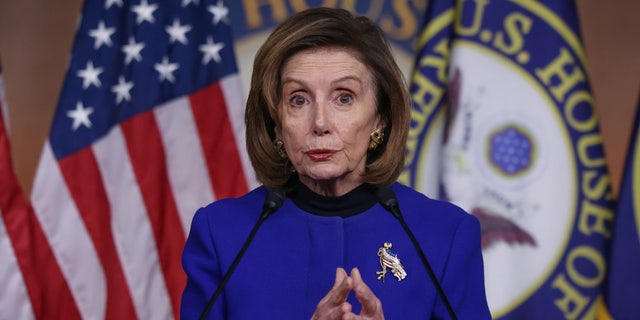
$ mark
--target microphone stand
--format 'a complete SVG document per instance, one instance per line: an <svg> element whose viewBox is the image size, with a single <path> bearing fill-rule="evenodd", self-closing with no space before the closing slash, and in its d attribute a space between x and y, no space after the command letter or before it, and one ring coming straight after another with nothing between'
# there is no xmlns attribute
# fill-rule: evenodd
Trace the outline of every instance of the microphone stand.
<svg viewBox="0 0 640 320"><path fill-rule="evenodd" d="M261 215L251 231L249 235L224 276L222 280L209 300L205 308L198 319L204 320L211 309L235 270L242 257L252 241L262 223L283 204L285 196L284 190L279 189L271 190L266 198Z"/></svg>
<svg viewBox="0 0 640 320"><path fill-rule="evenodd" d="M438 280L416 238L406 223L399 208L398 202L392 190L387 187L378 187L375 193L383 207L387 210L398 220L410 239L416 249L421 260L437 292L444 304L449 315L452 320L457 320L457 317Z"/></svg>

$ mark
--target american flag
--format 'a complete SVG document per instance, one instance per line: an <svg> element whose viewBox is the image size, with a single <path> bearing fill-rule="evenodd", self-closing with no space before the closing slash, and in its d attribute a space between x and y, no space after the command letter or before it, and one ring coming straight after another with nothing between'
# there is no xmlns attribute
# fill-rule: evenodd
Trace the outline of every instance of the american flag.
<svg viewBox="0 0 640 320"><path fill-rule="evenodd" d="M244 147L244 102L233 49L228 9L221 0L134 0L87 0L84 5L64 82L50 132L38 166L31 196L34 218L16 233L35 235L11 238L14 247L25 247L30 255L20 265L27 306L16 306L6 314L0 310L0 318L95 319L163 319L178 318L181 293L186 279L181 267L180 257L193 214L197 208L217 199L243 194L256 184Z"/></svg>

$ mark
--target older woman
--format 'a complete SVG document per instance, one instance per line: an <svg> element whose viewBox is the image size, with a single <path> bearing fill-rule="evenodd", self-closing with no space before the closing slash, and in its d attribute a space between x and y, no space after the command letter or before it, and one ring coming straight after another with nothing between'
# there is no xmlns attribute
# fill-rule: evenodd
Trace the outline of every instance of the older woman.
<svg viewBox="0 0 640 320"><path fill-rule="evenodd" d="M431 199L395 182L401 171L410 118L410 100L401 74L379 29L367 18L353 16L345 10L315 8L296 14L277 27L257 53L246 110L247 148L258 179L264 185L239 198L216 201L196 213L183 255L183 265L189 279L182 298L182 315L185 320L198 317L232 264L251 229L261 214L263 202L270 189L286 189L286 199L280 208L262 224L209 314L212 319L408 319L448 318L453 312L463 319L490 319L485 296L479 226L475 218L451 204ZM402 209L406 224L417 233L416 238L431 263L426 267L410 237L398 220L379 203L375 191L389 185ZM433 269L433 280L426 269Z"/></svg>

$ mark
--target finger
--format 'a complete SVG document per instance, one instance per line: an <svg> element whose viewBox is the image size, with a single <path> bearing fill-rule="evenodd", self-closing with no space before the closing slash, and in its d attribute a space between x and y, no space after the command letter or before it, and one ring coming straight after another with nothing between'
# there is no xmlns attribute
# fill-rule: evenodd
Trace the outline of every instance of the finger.
<svg viewBox="0 0 640 320"><path fill-rule="evenodd" d="M346 313L348 314L343 314L341 320L356 320L357 318L357 316L353 313Z"/></svg>
<svg viewBox="0 0 640 320"><path fill-rule="evenodd" d="M340 309L343 314L348 314L352 312L352 305L348 302L344 301L346 302L343 302Z"/></svg>
<svg viewBox="0 0 640 320"><path fill-rule="evenodd" d="M336 306L343 302L351 289L351 285L352 281L348 276L346 272L343 268L337 268L333 287L321 301L320 300L319 306L322 304L331 303ZM345 297L341 299L342 295Z"/></svg>
<svg viewBox="0 0 640 320"><path fill-rule="evenodd" d="M341 320L356 320L359 318L358 317L354 312L353 314L352 305L348 302L344 302L341 307L342 315Z"/></svg>
<svg viewBox="0 0 640 320"><path fill-rule="evenodd" d="M349 293L353 287L353 280L347 275L346 271L342 268L337 268L336 273L336 278L335 282L337 286L334 283L334 288L328 293L329 301L332 305L337 306L345 302L347 297Z"/></svg>
<svg viewBox="0 0 640 320"><path fill-rule="evenodd" d="M346 302L346 298L352 287L352 280L343 268L337 268L333 288L321 299L316 308L313 319L339 319L341 314L341 307L344 302Z"/></svg>
<svg viewBox="0 0 640 320"><path fill-rule="evenodd" d="M342 310L342 315L341 320L354 320L358 319L358 316L352 312L352 306L350 303L346 302L342 305L341 312Z"/></svg>
<svg viewBox="0 0 640 320"><path fill-rule="evenodd" d="M322 303L319 303L311 319L314 320L337 319L342 319L343 312L342 309L345 308L342 304L338 306L334 306L326 302Z"/></svg>
<svg viewBox="0 0 640 320"><path fill-rule="evenodd" d="M343 280L343 279L347 277L346 269L345 271L342 267L338 267L336 270L335 280L334 283L333 288L336 288Z"/></svg>
<svg viewBox="0 0 640 320"><path fill-rule="evenodd" d="M382 306L380 301L370 289L363 280L359 271L356 267L351 272L351 276L353 283L353 289L355 293L356 298L361 302L362 308L360 315L362 316L375 317L381 319L383 318Z"/></svg>
<svg viewBox="0 0 640 320"><path fill-rule="evenodd" d="M314 320L332 320L343 319L343 313L341 309L341 307L335 307L333 308L323 312L318 309L314 314L311 319Z"/></svg>

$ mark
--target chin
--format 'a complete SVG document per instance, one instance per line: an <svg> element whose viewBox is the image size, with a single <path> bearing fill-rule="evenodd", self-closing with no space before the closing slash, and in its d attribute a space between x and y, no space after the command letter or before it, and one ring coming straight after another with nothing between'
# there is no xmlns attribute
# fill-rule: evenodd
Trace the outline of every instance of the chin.
<svg viewBox="0 0 640 320"><path fill-rule="evenodd" d="M318 182L323 181L334 181L347 176L351 173L351 171L343 169L338 170L337 168L313 168L300 173L310 179Z"/></svg>
<svg viewBox="0 0 640 320"><path fill-rule="evenodd" d="M337 174L323 173L311 173L307 175L306 176L312 180L317 182L326 181L332 181L337 179L342 176Z"/></svg>

